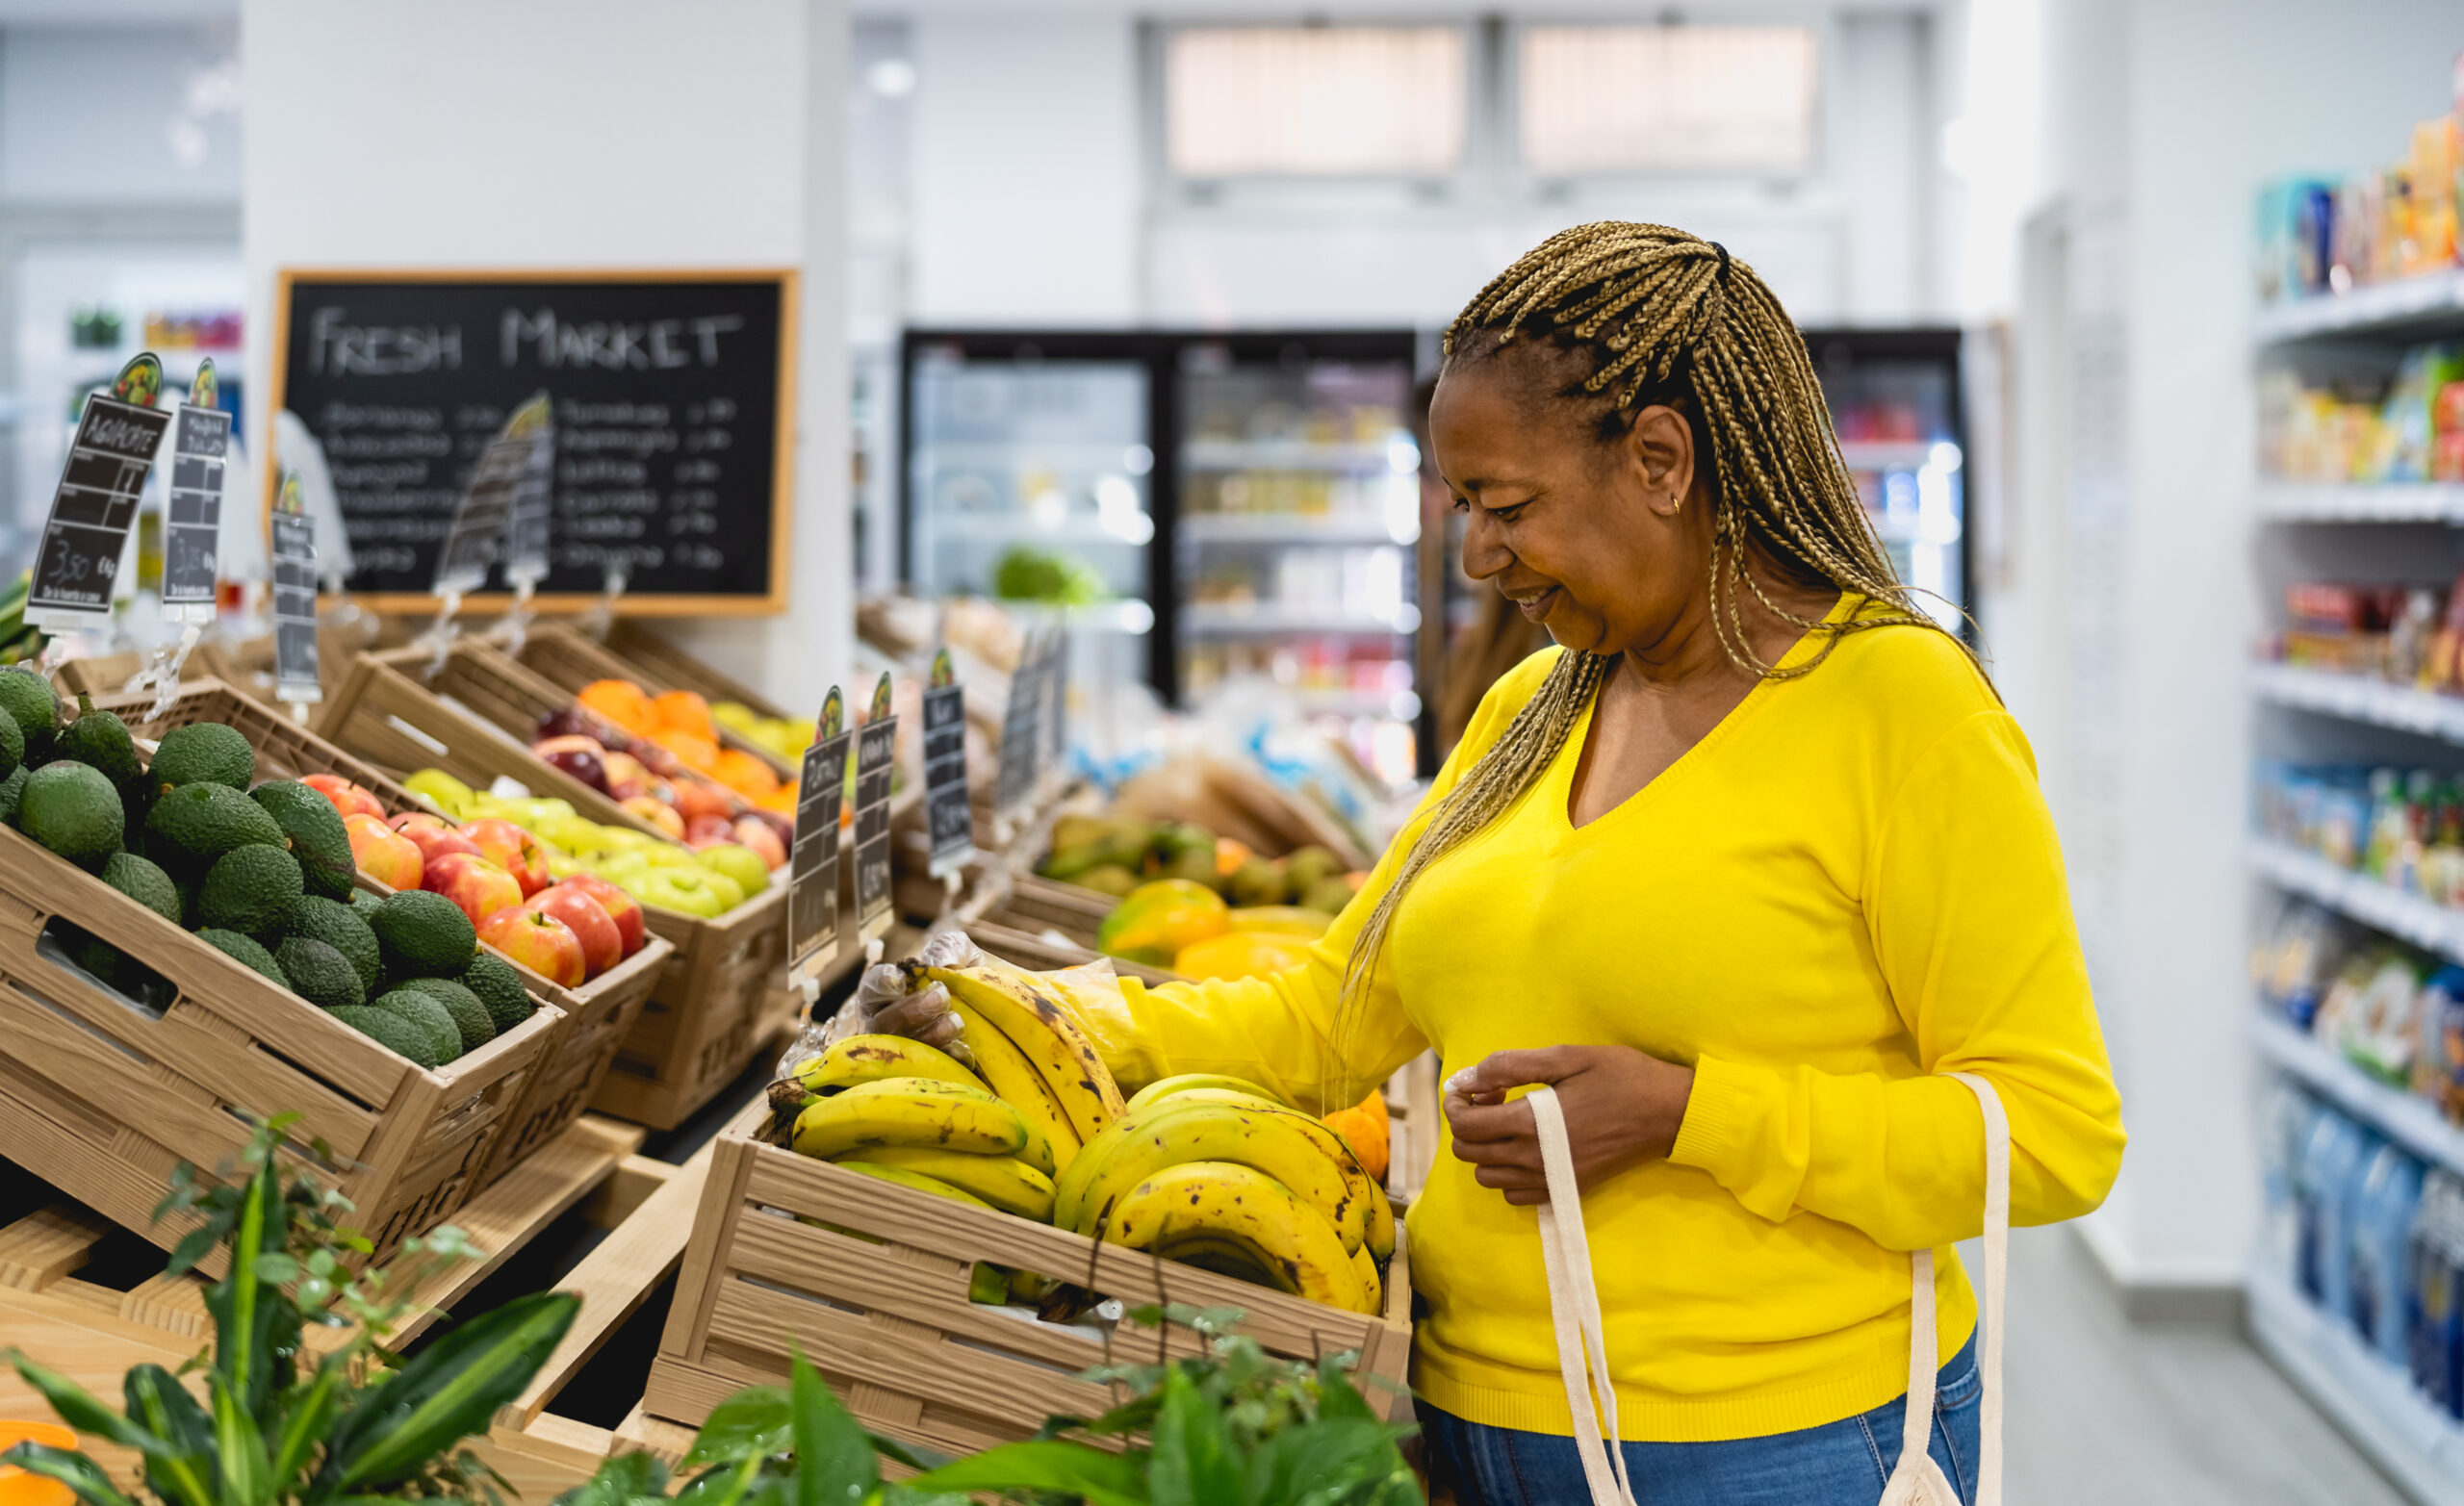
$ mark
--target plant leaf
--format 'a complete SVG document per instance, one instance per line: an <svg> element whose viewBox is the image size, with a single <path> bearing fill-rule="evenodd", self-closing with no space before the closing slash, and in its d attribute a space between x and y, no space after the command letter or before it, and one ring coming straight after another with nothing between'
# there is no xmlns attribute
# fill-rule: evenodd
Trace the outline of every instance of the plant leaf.
<svg viewBox="0 0 2464 1506"><path fill-rule="evenodd" d="M521 1297L452 1330L423 1350L352 1408L331 1442L321 1480L338 1492L405 1480L458 1441L485 1428L494 1411L521 1392L570 1327L579 1304L571 1293L550 1292Z"/></svg>
<svg viewBox="0 0 2464 1506"><path fill-rule="evenodd" d="M236 1224L232 1227L229 1269L222 1281L208 1289L207 1304L217 1322L214 1368L230 1382L248 1412L262 1407L274 1380L273 1334L280 1292L268 1288L255 1267L261 1256L280 1252L288 1235L287 1212L272 1156L267 1155L247 1183Z"/></svg>
<svg viewBox="0 0 2464 1506"><path fill-rule="evenodd" d="M27 1473L46 1477L66 1485L87 1506L136 1506L113 1485L107 1473L91 1460L78 1452L30 1442L17 1444L0 1456L0 1463L23 1468Z"/></svg>
<svg viewBox="0 0 2464 1506"><path fill-rule="evenodd" d="M902 1482L908 1490L922 1493L981 1493L1041 1492L1082 1496L1098 1506L1146 1506L1150 1499L1147 1477L1149 1459L1143 1450L1116 1453L1066 1441L1029 1442L1002 1444Z"/></svg>
<svg viewBox="0 0 2464 1506"><path fill-rule="evenodd" d="M661 1500L667 1493L670 1475L664 1464L654 1455L645 1451L620 1453L603 1461L589 1480L559 1494L551 1506L633 1506L637 1502Z"/></svg>
<svg viewBox="0 0 2464 1506"><path fill-rule="evenodd" d="M170 1443L116 1413L66 1376L38 1365L19 1351L13 1349L7 1355L20 1375L44 1396L62 1421L79 1433L95 1436L155 1458L172 1449Z"/></svg>
<svg viewBox="0 0 2464 1506"><path fill-rule="evenodd" d="M1186 1367L1175 1366L1165 1376L1161 1405L1154 1426L1150 1490L1156 1506L1243 1506L1242 1483L1226 1429L1223 1410L1203 1396Z"/></svg>
<svg viewBox="0 0 2464 1506"><path fill-rule="evenodd" d="M794 1474L793 1506L860 1506L878 1487L881 1479L871 1438L837 1400L798 1346L791 1355L791 1399L793 1442L798 1465Z"/></svg>
<svg viewBox="0 0 2464 1506"><path fill-rule="evenodd" d="M324 1440L346 1378L344 1357L336 1356L325 1361L311 1383L294 1400L283 1422L271 1467L272 1487L280 1494L294 1493L317 1445Z"/></svg>
<svg viewBox="0 0 2464 1506"><path fill-rule="evenodd" d="M157 1494L185 1506L216 1506L217 1448L215 1423L176 1377L158 1364L145 1364L128 1370L123 1381L123 1403L126 1414L170 1446L162 1454L144 1458L145 1482Z"/></svg>
<svg viewBox="0 0 2464 1506"><path fill-rule="evenodd" d="M1351 1418L1380 1420L1350 1380L1339 1357L1329 1357L1320 1363L1318 1415L1323 1418Z"/></svg>
<svg viewBox="0 0 2464 1506"><path fill-rule="evenodd" d="M270 1468L264 1438L239 1386L218 1372L209 1374L220 1489L218 1506L270 1506L273 1494Z"/></svg>
<svg viewBox="0 0 2464 1506"><path fill-rule="evenodd" d="M770 1455L765 1451L747 1451L731 1466L706 1471L685 1487L675 1498L676 1506L736 1506L745 1499Z"/></svg>
<svg viewBox="0 0 2464 1506"><path fill-rule="evenodd" d="M747 1457L763 1457L784 1451L791 1443L793 1423L789 1392L779 1387L750 1387L733 1394L713 1410L680 1463L688 1469L708 1465L732 1465Z"/></svg>
<svg viewBox="0 0 2464 1506"><path fill-rule="evenodd" d="M1361 1418L1324 1419L1290 1427L1265 1442L1248 1461L1250 1499L1282 1503L1350 1498L1353 1493L1385 1478L1403 1463L1393 1446L1398 1437L1411 1429Z"/></svg>

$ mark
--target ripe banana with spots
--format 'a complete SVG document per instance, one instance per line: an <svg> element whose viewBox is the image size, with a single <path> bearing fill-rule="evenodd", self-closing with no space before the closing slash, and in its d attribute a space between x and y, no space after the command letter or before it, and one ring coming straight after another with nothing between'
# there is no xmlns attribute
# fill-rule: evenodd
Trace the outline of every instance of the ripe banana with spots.
<svg viewBox="0 0 2464 1506"><path fill-rule="evenodd" d="M919 1146L1012 1157L1025 1149L1029 1133L1016 1110L982 1088L924 1078L905 1077L863 1083L806 1106L795 1119L791 1143L798 1153L826 1161L876 1146Z"/></svg>
<svg viewBox="0 0 2464 1506"><path fill-rule="evenodd" d="M1233 1077L1210 1074L1182 1074L1160 1079L1145 1085L1126 1101L1126 1110L1133 1111L1164 1099L1190 1092L1212 1089L1240 1093L1289 1108L1278 1095L1256 1084Z"/></svg>
<svg viewBox="0 0 2464 1506"><path fill-rule="evenodd" d="M1365 1306L1360 1310L1368 1314L1381 1314L1384 1310L1384 1295L1383 1281L1379 1266L1365 1245L1352 1253L1352 1261L1355 1274L1359 1281Z"/></svg>
<svg viewBox="0 0 2464 1506"><path fill-rule="evenodd" d="M1091 1040L1070 1010L1031 973L988 959L986 965L955 969L908 964L917 986L926 981L942 983L956 1000L974 1009L1017 1047L1051 1092L1082 1144L1123 1111L1123 1097Z"/></svg>
<svg viewBox="0 0 2464 1506"><path fill-rule="evenodd" d="M1230 1163L1256 1169L1289 1189L1334 1230L1348 1255L1362 1246L1367 1216L1366 1201L1344 1175L1340 1166L1311 1136L1307 1118L1291 1111L1234 1104L1169 1099L1125 1116L1107 1128L1064 1176L1055 1195L1054 1221L1096 1238L1124 1195L1167 1166L1194 1161Z"/></svg>
<svg viewBox="0 0 2464 1506"><path fill-rule="evenodd" d="M968 1206L989 1209L990 1205L961 1188L925 1174L890 1164L856 1159L847 1159L834 1162L844 1169L892 1184L927 1192Z"/></svg>
<svg viewBox="0 0 2464 1506"><path fill-rule="evenodd" d="M817 1054L800 1059L784 1074L809 1097L827 1096L862 1083L901 1077L923 1078L981 1088L984 1083L941 1050L903 1036L866 1034L844 1037Z"/></svg>
<svg viewBox="0 0 2464 1506"><path fill-rule="evenodd" d="M1296 1120L1303 1133L1339 1167L1361 1206L1365 1220L1362 1237L1377 1260L1384 1261L1392 1256L1394 1244L1392 1211L1381 1188L1365 1172L1341 1136L1321 1120L1271 1098L1219 1087L1190 1085L1162 1101L1167 1104L1192 1102L1225 1104L1283 1113Z"/></svg>
<svg viewBox="0 0 2464 1506"><path fill-rule="evenodd" d="M1254 1250L1277 1288L1348 1312L1365 1312L1366 1296L1351 1260L1329 1223L1284 1186L1253 1167L1219 1162L1194 1161L1162 1168L1128 1191L1115 1205L1105 1239L1130 1248L1148 1249L1191 1238L1231 1239Z"/></svg>
<svg viewBox="0 0 2464 1506"><path fill-rule="evenodd" d="M972 1006L954 998L953 1008L962 1023L961 1040L968 1047L987 1085L1020 1113L1033 1137L1026 1159L1050 1176L1068 1166L1078 1154L1082 1141L1056 1097L1019 1048Z"/></svg>
<svg viewBox="0 0 2464 1506"><path fill-rule="evenodd" d="M921 1174L967 1193L997 1210L1038 1222L1050 1222L1055 1193L1052 1180L1018 1157L979 1155L937 1148L906 1146L876 1146L849 1154L864 1161Z"/></svg>

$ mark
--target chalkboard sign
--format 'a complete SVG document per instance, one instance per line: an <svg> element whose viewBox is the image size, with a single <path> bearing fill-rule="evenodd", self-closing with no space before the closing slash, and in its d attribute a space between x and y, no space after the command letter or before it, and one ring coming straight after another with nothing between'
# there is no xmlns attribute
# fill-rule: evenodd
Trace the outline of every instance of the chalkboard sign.
<svg viewBox="0 0 2464 1506"><path fill-rule="evenodd" d="M117 572L143 484L172 415L152 406L160 392L160 364L150 352L131 360L108 396L97 392L87 398L42 534L26 606L27 619L50 626L68 628L108 619Z"/></svg>
<svg viewBox="0 0 2464 1506"><path fill-rule="evenodd" d="M927 826L930 839L928 872L936 879L960 872L972 853L972 814L967 786L963 688L957 684L948 649L937 650L922 701L922 741Z"/></svg>
<svg viewBox="0 0 2464 1506"><path fill-rule="evenodd" d="M273 569L272 611L276 655L276 696L286 702L312 704L321 702L317 614L317 562L313 520L302 512L297 476L287 472L281 478L276 508L270 519L270 548Z"/></svg>
<svg viewBox="0 0 2464 1506"><path fill-rule="evenodd" d="M886 672L875 688L869 721L856 733L857 766L856 792L857 803L853 824L856 867L854 886L860 937L868 942L886 934L892 920L893 880L889 813L897 721L890 713L892 681Z"/></svg>
<svg viewBox="0 0 2464 1506"><path fill-rule="evenodd" d="M581 611L603 595L611 566L627 574L626 609L649 614L783 611L792 480L795 275L792 270L668 273L284 272L278 294L273 402L296 414L324 449L356 569L346 584L378 610L418 610L432 603L441 549L483 451L516 410L543 390L551 397L555 454L541 608Z"/></svg>
<svg viewBox="0 0 2464 1506"><path fill-rule="evenodd" d="M1028 638L1013 674L1003 721L1002 737L997 765L994 810L1004 821L1017 815L1033 801L1042 752L1041 719L1045 664L1039 638Z"/></svg>
<svg viewBox="0 0 2464 1506"><path fill-rule="evenodd" d="M828 693L818 724L819 738L804 753L790 863L789 897L789 960L791 977L799 983L817 978L836 956L838 939L838 887L840 815L844 777L853 734L843 731L843 697L834 685Z"/></svg>
<svg viewBox="0 0 2464 1506"><path fill-rule="evenodd" d="M218 385L211 359L202 362L186 401L177 411L173 431L168 510L161 600L167 620L209 623L214 619L217 597L219 526L231 415L217 406Z"/></svg>

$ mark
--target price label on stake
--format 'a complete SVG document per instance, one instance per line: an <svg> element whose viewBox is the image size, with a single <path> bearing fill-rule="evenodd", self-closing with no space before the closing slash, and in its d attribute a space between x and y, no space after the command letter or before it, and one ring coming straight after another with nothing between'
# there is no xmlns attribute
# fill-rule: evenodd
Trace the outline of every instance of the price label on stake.
<svg viewBox="0 0 2464 1506"><path fill-rule="evenodd" d="M867 943L886 933L892 919L892 882L889 808L897 720L890 714L891 681L886 671L876 684L868 722L856 732L857 776L854 830L856 851L855 892L860 938Z"/></svg>
<svg viewBox="0 0 2464 1506"><path fill-rule="evenodd" d="M1031 640L1023 649L1012 680L1003 718L994 804L996 814L1005 822L1017 817L1033 801L1040 751L1043 657L1039 642Z"/></svg>
<svg viewBox="0 0 2464 1506"><path fill-rule="evenodd" d="M956 681L949 652L945 647L936 651L922 705L926 815L930 840L929 873L939 879L960 871L972 854L972 814L967 788L963 690Z"/></svg>
<svg viewBox="0 0 2464 1506"><path fill-rule="evenodd" d="M129 361L109 394L89 396L57 489L34 568L24 617L39 625L60 631L94 626L108 620L116 579L141 493L172 415L154 409L162 385L158 358L147 352Z"/></svg>
<svg viewBox="0 0 2464 1506"><path fill-rule="evenodd" d="M504 574L509 586L535 585L547 576L550 567L550 521L553 496L554 437L551 398L543 390L517 411L505 428L508 438L521 438L526 444L523 471L512 491L506 526Z"/></svg>
<svg viewBox="0 0 2464 1506"><path fill-rule="evenodd" d="M317 561L313 521L302 512L298 479L288 472L283 475L275 512L270 518L277 698L288 703L306 705L321 702L317 618Z"/></svg>
<svg viewBox="0 0 2464 1506"><path fill-rule="evenodd" d="M1043 734L1039 767L1058 777L1065 777L1065 724L1068 636L1065 623L1055 626L1048 643L1043 675L1040 680L1043 708Z"/></svg>
<svg viewBox="0 0 2464 1506"><path fill-rule="evenodd" d="M218 407L218 386L212 360L205 360L173 424L162 594L166 617L174 622L210 623L215 617L219 532L231 416Z"/></svg>
<svg viewBox="0 0 2464 1506"><path fill-rule="evenodd" d="M789 875L789 955L791 977L799 983L815 981L838 955L838 873L843 782L853 735L844 730L843 696L834 685L826 696L818 725L819 736L803 757Z"/></svg>
<svg viewBox="0 0 2464 1506"><path fill-rule="evenodd" d="M440 553L432 589L440 597L456 598L480 590L503 552L518 496L531 472L535 447L553 441L547 426L546 401L541 396L520 407L481 452L469 488L460 501Z"/></svg>

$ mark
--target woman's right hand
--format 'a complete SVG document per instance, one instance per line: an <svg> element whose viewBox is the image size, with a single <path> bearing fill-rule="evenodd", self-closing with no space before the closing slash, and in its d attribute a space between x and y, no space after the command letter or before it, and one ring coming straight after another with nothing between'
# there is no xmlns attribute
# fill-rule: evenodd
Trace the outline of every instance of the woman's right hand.
<svg viewBox="0 0 2464 1506"><path fill-rule="evenodd" d="M854 994L834 1022L833 1038L860 1033L901 1035L939 1048L946 1048L958 1039L963 1027L942 983L929 983L919 989L911 989L911 971L900 964L879 963L866 968ZM975 946L962 932L949 931L928 937L916 959L933 968L974 966L980 957Z"/></svg>

